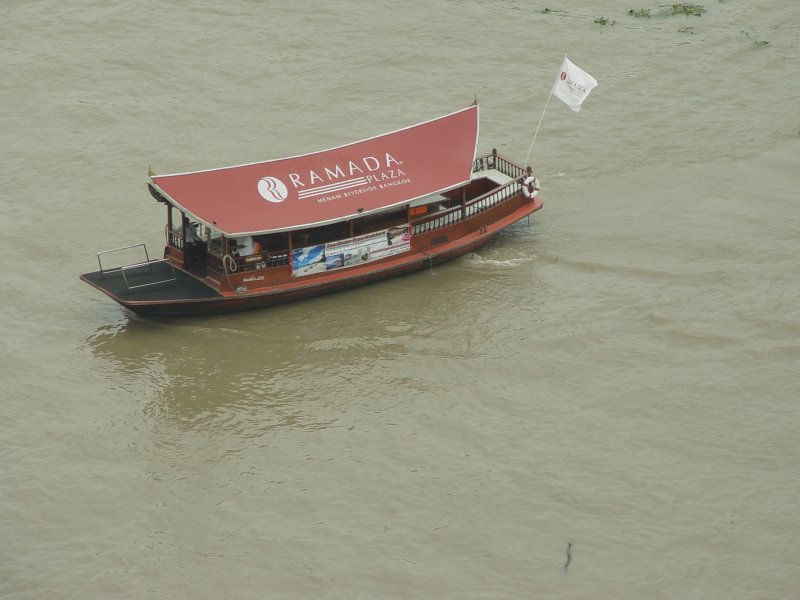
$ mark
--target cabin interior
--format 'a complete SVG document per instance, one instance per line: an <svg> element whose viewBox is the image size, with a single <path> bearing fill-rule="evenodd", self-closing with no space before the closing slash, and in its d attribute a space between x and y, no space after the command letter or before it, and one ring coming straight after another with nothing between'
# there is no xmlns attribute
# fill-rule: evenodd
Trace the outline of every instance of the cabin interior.
<svg viewBox="0 0 800 600"><path fill-rule="evenodd" d="M508 183L512 179L505 176L499 181L487 173L480 175L465 185L452 190L418 199L407 204L351 219L302 230L269 233L235 238L225 236L219 231L202 223L194 222L151 187L151 195L167 206L166 246L165 255L177 261L185 268L202 277L212 273L221 274L227 271L246 271L289 265L291 250L346 239L392 227L433 218L437 215L461 209L470 201L497 189L499 184Z"/></svg>

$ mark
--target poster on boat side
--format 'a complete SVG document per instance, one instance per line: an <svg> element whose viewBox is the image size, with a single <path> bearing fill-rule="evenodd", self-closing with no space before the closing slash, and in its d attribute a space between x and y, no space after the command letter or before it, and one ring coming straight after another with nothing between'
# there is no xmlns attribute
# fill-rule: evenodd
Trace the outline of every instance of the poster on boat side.
<svg viewBox="0 0 800 600"><path fill-rule="evenodd" d="M292 276L299 277L330 271L376 261L391 256L410 251L410 226L405 224L376 232L333 242L295 249L292 252Z"/></svg>

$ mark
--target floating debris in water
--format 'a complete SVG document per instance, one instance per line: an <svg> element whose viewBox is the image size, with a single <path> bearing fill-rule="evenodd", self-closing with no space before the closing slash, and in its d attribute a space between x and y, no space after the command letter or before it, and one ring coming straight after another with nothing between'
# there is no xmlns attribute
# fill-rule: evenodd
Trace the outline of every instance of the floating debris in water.
<svg viewBox="0 0 800 600"><path fill-rule="evenodd" d="M572 543L570 542L567 546L567 559L565 564L563 568L565 573L566 573L570 564L572 560Z"/></svg>
<svg viewBox="0 0 800 600"><path fill-rule="evenodd" d="M752 38L752 37L749 33L745 31L741 31L741 34L745 37L749 39L753 39L753 44L753 45L758 46L766 46L770 43L769 42L765 40L756 40Z"/></svg>
<svg viewBox="0 0 800 600"><path fill-rule="evenodd" d="M616 21L611 21L605 17L599 17L594 20L594 23L598 24L602 26L609 25L609 24L613 27L616 23Z"/></svg>
<svg viewBox="0 0 800 600"><path fill-rule="evenodd" d="M671 4L671 15L681 14L689 16L701 16L706 9L703 6L690 3L683 4L682 3Z"/></svg>

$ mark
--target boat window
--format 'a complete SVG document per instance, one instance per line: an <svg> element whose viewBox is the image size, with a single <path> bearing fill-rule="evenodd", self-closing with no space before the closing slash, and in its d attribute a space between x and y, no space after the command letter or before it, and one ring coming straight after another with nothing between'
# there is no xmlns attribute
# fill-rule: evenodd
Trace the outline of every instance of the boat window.
<svg viewBox="0 0 800 600"><path fill-rule="evenodd" d="M399 207L391 210L360 218L354 222L354 235L360 235L377 231L393 226L407 223L408 219L408 214L405 207Z"/></svg>
<svg viewBox="0 0 800 600"><path fill-rule="evenodd" d="M348 222L340 222L322 226L293 232L294 247L306 247L336 241L350 237L350 228Z"/></svg>

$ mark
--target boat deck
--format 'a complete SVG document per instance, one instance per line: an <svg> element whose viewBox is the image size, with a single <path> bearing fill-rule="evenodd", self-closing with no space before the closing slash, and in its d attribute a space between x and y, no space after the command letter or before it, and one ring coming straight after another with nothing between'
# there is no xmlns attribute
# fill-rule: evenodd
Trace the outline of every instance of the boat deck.
<svg viewBox="0 0 800 600"><path fill-rule="evenodd" d="M98 271L82 274L80 278L112 297L125 302L199 299L221 297L218 292L200 280L177 268L173 269L168 262L159 261L140 268L130 270L123 275L122 270L106 271Z"/></svg>
<svg viewBox="0 0 800 600"><path fill-rule="evenodd" d="M471 179L474 180L483 178L487 178L491 181L499 186L507 184L514 179L498 170L499 169L487 169L473 172Z"/></svg>

